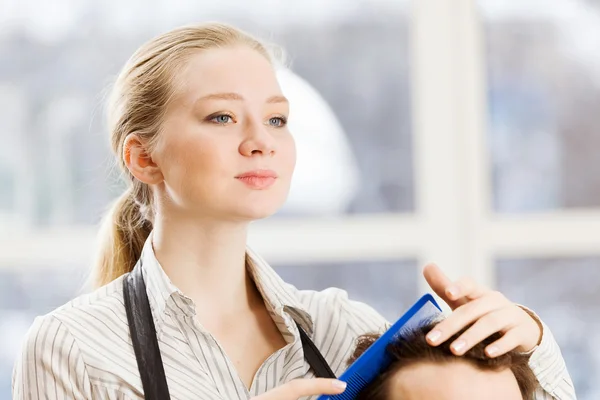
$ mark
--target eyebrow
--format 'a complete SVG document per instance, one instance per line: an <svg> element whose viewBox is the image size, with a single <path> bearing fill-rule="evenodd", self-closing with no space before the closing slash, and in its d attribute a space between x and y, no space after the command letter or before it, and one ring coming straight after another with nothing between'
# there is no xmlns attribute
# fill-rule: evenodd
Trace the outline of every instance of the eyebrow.
<svg viewBox="0 0 600 400"><path fill-rule="evenodd" d="M197 102L205 100L233 100L242 101L245 99L241 95L231 92L226 93L215 93L203 96L197 99L196 103ZM275 95L270 97L266 101L266 103L289 103L287 99L283 96L279 95Z"/></svg>

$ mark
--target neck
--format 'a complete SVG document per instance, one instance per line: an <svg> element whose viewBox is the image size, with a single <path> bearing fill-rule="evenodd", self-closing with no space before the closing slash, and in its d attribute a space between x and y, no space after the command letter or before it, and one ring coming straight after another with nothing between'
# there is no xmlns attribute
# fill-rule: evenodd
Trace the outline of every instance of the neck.
<svg viewBox="0 0 600 400"><path fill-rule="evenodd" d="M253 283L246 271L245 262L245 254L247 234L247 224L224 223L220 221L200 221L188 218L178 219L171 217L156 220L154 226L152 243L156 257L173 284L195 302L199 316L222 316L236 313L249 308L256 293Z"/></svg>

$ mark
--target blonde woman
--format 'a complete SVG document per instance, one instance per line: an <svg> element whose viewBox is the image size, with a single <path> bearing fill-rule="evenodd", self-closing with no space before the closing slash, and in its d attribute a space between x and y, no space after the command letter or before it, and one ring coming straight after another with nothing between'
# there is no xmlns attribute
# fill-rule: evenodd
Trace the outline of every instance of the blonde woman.
<svg viewBox="0 0 600 400"><path fill-rule="evenodd" d="M387 322L369 306L349 300L343 290L301 291L282 281L266 262L246 246L248 223L274 214L286 199L295 163L295 145L286 126L289 106L278 85L273 61L263 45L248 34L225 24L212 23L172 30L144 44L127 63L116 81L109 105L109 132L115 156L127 178L129 189L117 200L105 221L96 272L97 289L36 320L25 339L22 355L14 367L14 399L119 399L294 400L307 396L342 393L345 385L333 378L342 373L357 336L386 328ZM532 353L529 363L538 380L537 399L575 399L574 389L559 350L548 329L535 316L499 294L466 279L452 283L432 264L423 271L430 285L455 311L428 335L430 345L438 345L469 324L475 324L453 343L452 349L458 356L497 331L503 336L486 348L489 357L495 357L513 350Z"/></svg>

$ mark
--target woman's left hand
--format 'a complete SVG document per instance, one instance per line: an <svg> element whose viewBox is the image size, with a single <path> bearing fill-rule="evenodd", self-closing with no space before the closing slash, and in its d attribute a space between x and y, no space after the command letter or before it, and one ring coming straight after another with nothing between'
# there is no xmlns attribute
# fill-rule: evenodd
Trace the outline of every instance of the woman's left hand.
<svg viewBox="0 0 600 400"><path fill-rule="evenodd" d="M490 289L476 283L472 279L466 278L453 282L434 264L429 264L424 269L423 273L430 287L450 306L453 311L448 317L428 333L427 339L430 344L435 346L444 342L464 328L472 324L473 325L451 344L451 351L457 355L462 355L474 346L494 333L500 332L503 337L486 347L486 354L490 357L496 357L516 349L520 352L529 352L541 342L542 328L538 322L523 309L509 300L499 292Z"/></svg>

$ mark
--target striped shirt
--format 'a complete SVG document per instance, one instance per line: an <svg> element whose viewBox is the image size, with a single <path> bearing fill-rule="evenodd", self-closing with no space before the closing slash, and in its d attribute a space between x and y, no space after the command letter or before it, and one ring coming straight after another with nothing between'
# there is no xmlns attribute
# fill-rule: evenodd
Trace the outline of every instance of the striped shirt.
<svg viewBox="0 0 600 400"><path fill-rule="evenodd" d="M248 253L252 261L249 271L263 296L270 313L287 344L264 361L258 370L250 388L246 388L226 354L212 335L198 324L195 318L195 304L172 284L156 259L149 238L142 252L144 278L172 400L224 400L249 399L293 379L315 377L304 358L297 322L309 335L338 377L346 368L346 361L353 351L355 337L368 332L380 332L389 326L385 319L365 304L351 301L343 290L331 289L319 292L299 290L283 281L268 264L249 248ZM24 341L21 357L16 362L13 375L13 399L35 400L42 399L93 399L130 400L143 398L143 391L129 332L123 298L122 277L95 291L77 298L47 315L36 318ZM536 399L575 400L574 390L559 349L548 328L544 327L543 341L532 355L530 364L540 383Z"/></svg>

